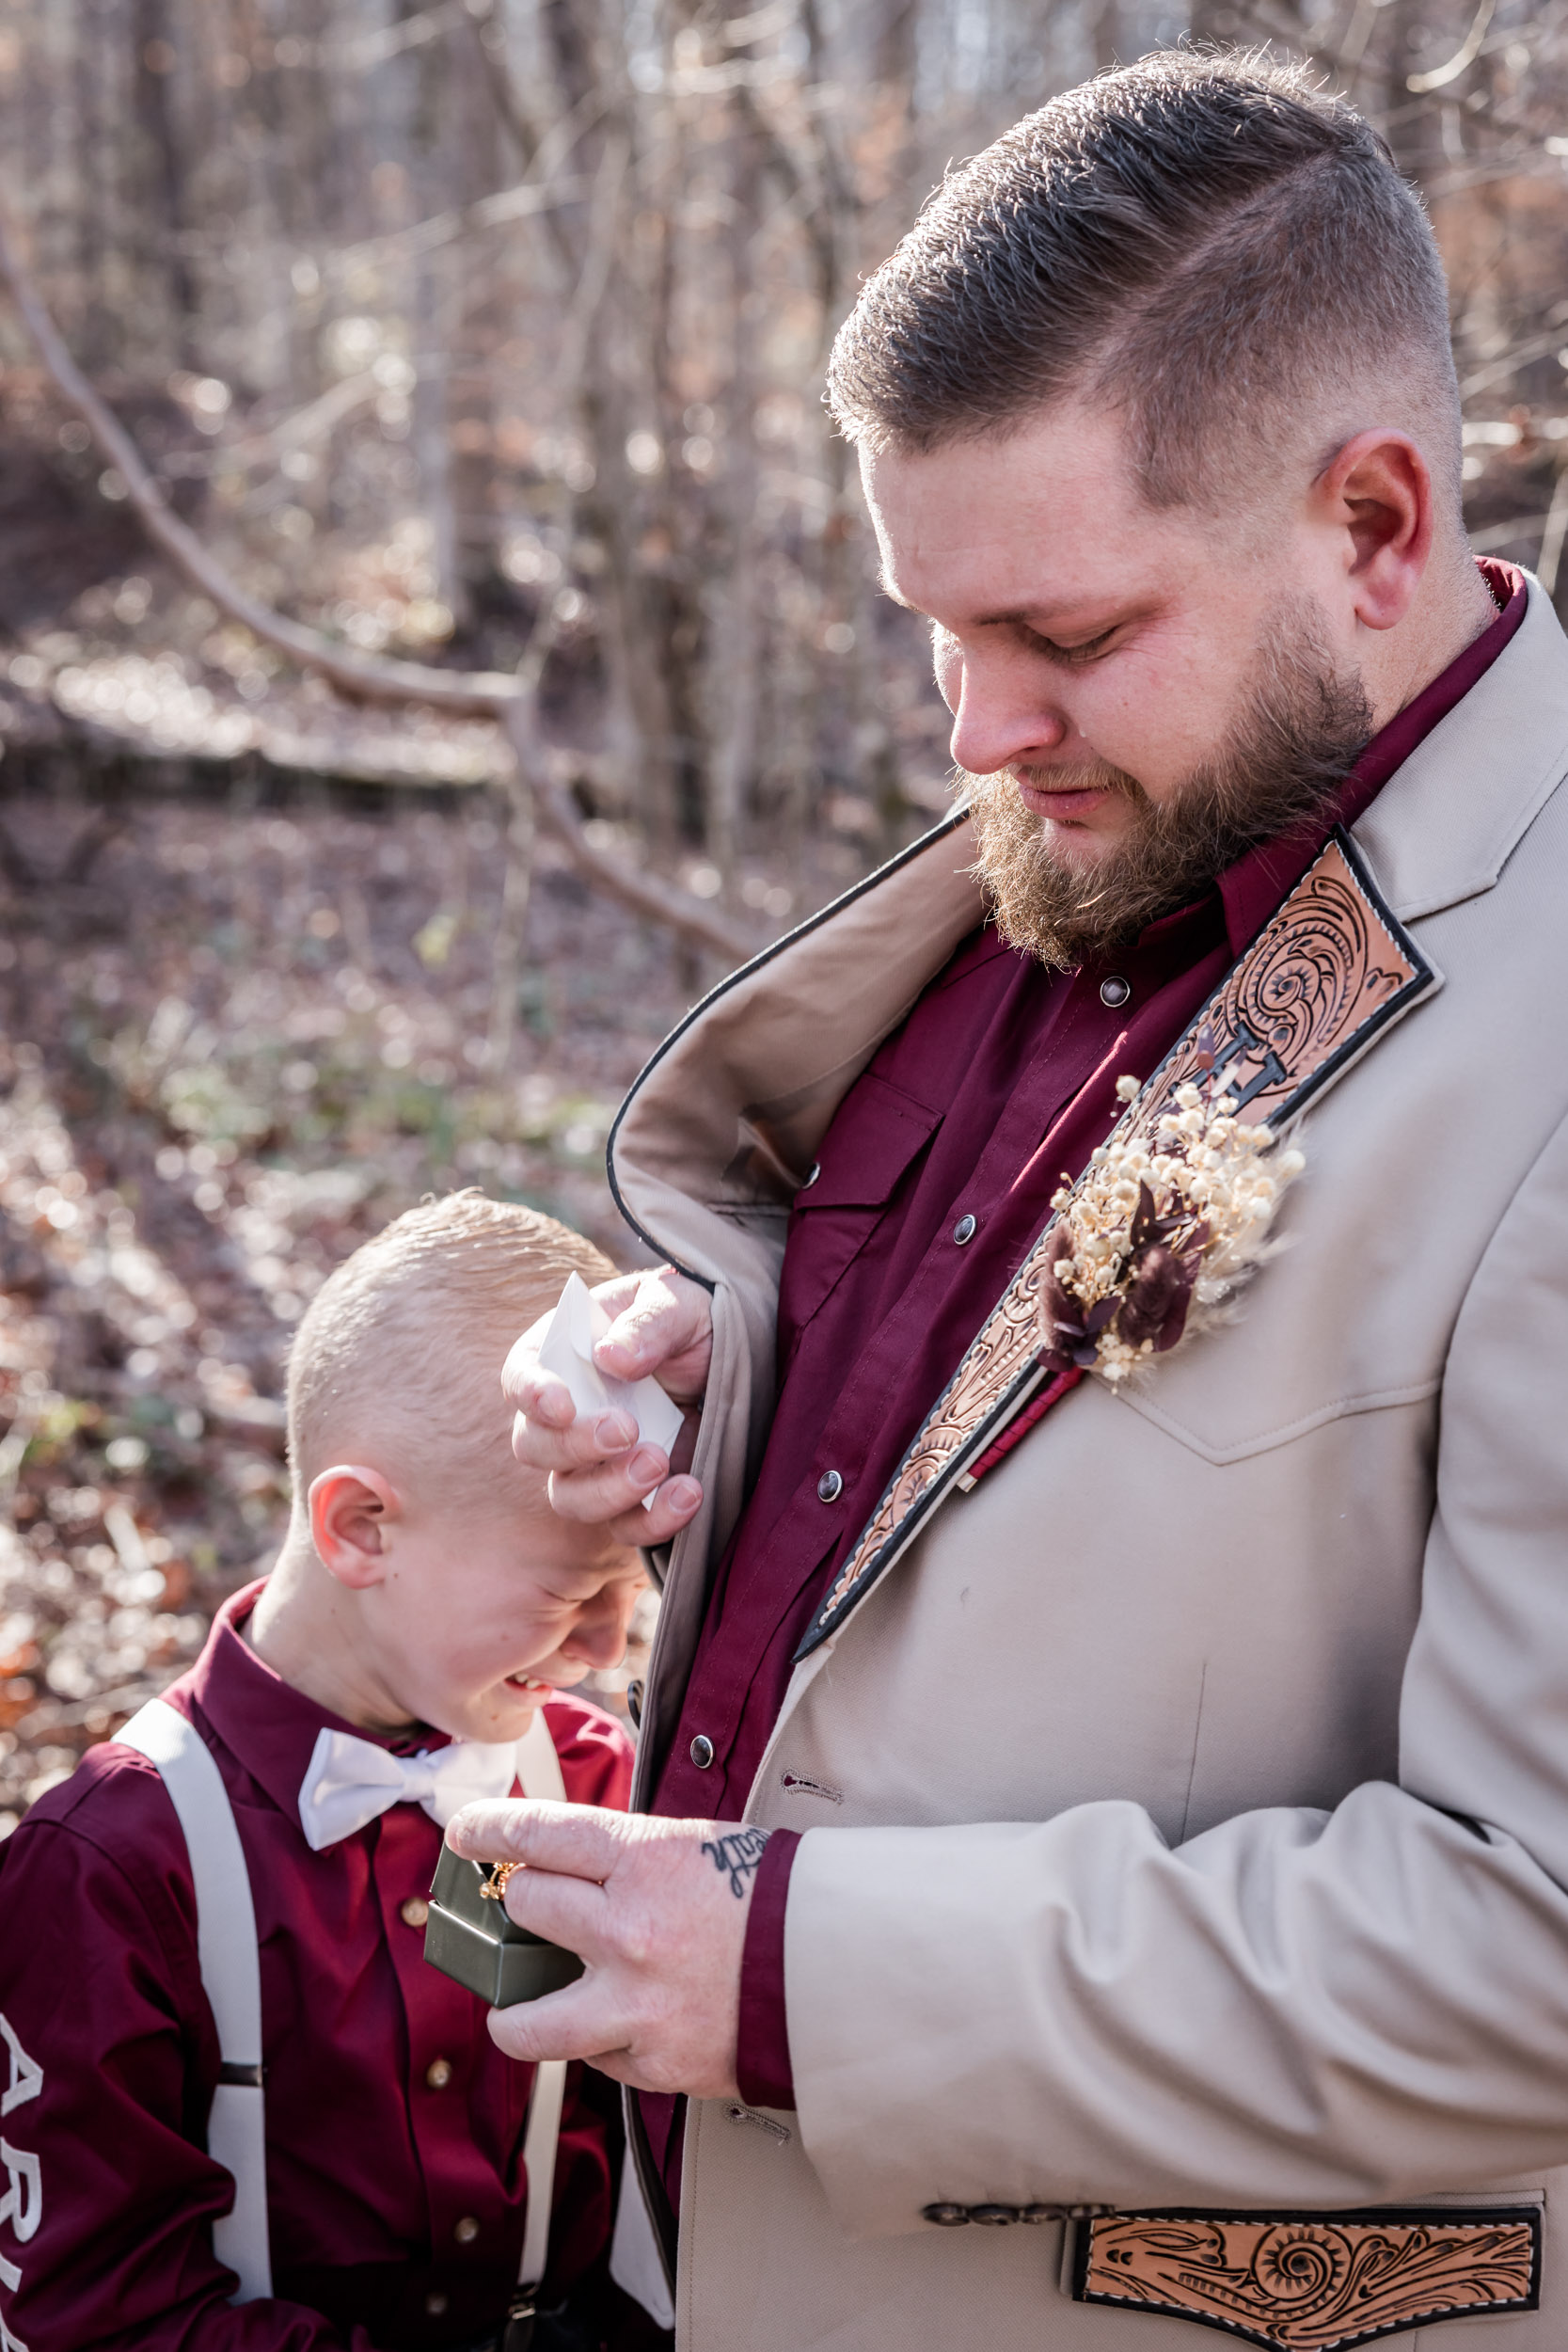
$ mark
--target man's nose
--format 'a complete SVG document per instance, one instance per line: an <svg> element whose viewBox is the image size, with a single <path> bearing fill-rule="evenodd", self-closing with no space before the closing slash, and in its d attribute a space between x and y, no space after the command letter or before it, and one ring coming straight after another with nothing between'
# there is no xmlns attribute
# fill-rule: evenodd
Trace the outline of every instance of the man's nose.
<svg viewBox="0 0 1568 2352"><path fill-rule="evenodd" d="M950 739L950 755L957 766L971 774L988 775L1007 767L1038 764L1060 748L1071 731L1069 720L1040 694L1037 679L1030 681L1031 691L1024 691L1023 680L966 662Z"/></svg>

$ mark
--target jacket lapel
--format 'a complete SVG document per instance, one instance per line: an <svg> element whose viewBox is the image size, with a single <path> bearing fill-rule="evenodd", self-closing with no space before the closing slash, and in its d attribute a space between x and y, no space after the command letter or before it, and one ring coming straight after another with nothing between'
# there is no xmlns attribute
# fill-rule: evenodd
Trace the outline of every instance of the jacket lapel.
<svg viewBox="0 0 1568 2352"><path fill-rule="evenodd" d="M1246 1123L1280 1130L1370 1049L1400 1017L1440 985L1438 975L1382 899L1353 840L1338 828L1313 865L1126 1110L1115 1132L1152 1136L1182 1085L1217 1068L1233 1073L1227 1088ZM910 1447L796 1654L802 1661L826 1641L914 1540L950 1493L972 1483L974 1466L1054 1374L1040 1359L1040 1294L1048 1270L1053 1215L990 1313ZM1058 1397L1074 1384L1058 1380Z"/></svg>

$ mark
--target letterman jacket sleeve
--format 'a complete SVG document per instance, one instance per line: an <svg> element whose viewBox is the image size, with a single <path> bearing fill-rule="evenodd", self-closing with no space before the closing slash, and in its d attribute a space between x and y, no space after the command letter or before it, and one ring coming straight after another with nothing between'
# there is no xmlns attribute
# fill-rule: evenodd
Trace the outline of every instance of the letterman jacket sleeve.
<svg viewBox="0 0 1568 2352"><path fill-rule="evenodd" d="M789 2043L803 2142L839 2222L859 2235L917 2232L927 2201L1327 2207L1389 2203L1524 2176L1568 2162L1568 1125L1559 1128L1516 1192L1472 1279L1449 1343L1421 1606L1402 1687L1400 1778L1360 1784L1330 1811L1283 1806L1241 1813L1173 1848L1135 1802L1088 1801L1037 1824L810 1830L795 1856L784 1931Z"/></svg>
<svg viewBox="0 0 1568 2352"><path fill-rule="evenodd" d="M345 2338L311 2311L276 2298L230 2307L235 2279L213 2254L211 2222L230 2204L230 2178L201 2148L219 2052L197 1970L194 1900L174 1811L150 1768L89 1760L70 1783L45 1796L0 1849L0 2352L372 2352L361 2329ZM84 1802L115 1771L114 1851L101 1838L108 1806Z"/></svg>

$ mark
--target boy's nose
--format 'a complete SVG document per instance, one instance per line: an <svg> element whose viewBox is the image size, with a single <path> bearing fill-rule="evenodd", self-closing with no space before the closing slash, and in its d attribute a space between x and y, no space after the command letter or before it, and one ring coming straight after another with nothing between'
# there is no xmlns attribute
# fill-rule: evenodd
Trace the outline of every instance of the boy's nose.
<svg viewBox="0 0 1568 2352"><path fill-rule="evenodd" d="M617 1666L626 1652L626 1620L620 1613L606 1612L582 1619L562 1645L562 1655L596 1669Z"/></svg>

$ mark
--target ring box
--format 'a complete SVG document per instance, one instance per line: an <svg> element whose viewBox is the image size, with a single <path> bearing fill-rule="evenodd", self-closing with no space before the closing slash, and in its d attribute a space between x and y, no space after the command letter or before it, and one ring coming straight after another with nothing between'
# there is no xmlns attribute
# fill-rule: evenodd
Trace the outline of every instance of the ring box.
<svg viewBox="0 0 1568 2352"><path fill-rule="evenodd" d="M484 1894L491 1867L461 1856L443 1845L430 1893L423 1958L496 2008L505 2008L559 1990L583 1975L584 1965L578 1956L517 1926L508 1915L503 1902Z"/></svg>

